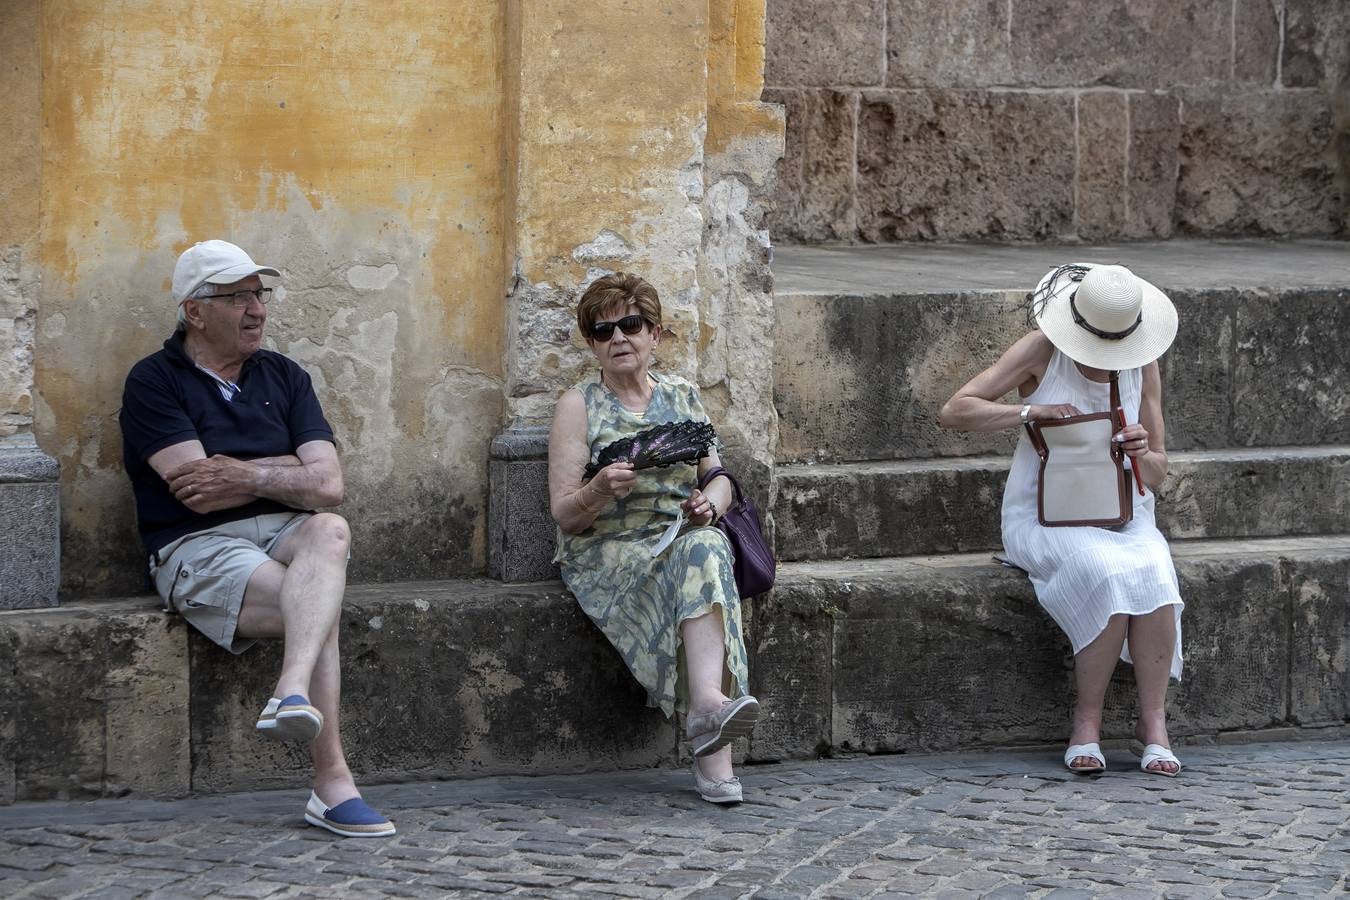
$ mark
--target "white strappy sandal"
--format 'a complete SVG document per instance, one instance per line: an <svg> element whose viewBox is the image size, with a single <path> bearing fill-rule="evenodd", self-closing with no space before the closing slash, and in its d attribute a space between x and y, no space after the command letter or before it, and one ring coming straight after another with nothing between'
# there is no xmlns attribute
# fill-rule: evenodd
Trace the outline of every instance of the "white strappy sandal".
<svg viewBox="0 0 1350 900"><path fill-rule="evenodd" d="M1064 757L1064 764L1070 771L1076 774L1096 774L1106 770L1106 760L1097 742L1071 745L1066 749ZM1088 757L1095 761L1097 765L1089 766L1074 766L1072 761L1081 757Z"/></svg>
<svg viewBox="0 0 1350 900"><path fill-rule="evenodd" d="M1136 740L1131 742L1130 749L1132 753L1140 758L1140 769L1148 774L1174 778L1180 773L1182 765L1179 759L1174 755L1170 749L1158 744L1149 744L1145 746L1142 742ZM1177 766L1176 772L1163 769L1153 769L1148 767L1159 762L1170 762Z"/></svg>

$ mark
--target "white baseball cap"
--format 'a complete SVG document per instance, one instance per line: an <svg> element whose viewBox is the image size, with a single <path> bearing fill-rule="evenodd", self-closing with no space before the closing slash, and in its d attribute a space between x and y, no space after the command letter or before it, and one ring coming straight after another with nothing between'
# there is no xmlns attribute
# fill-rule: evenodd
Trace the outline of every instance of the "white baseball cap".
<svg viewBox="0 0 1350 900"><path fill-rule="evenodd" d="M222 240L208 240L197 243L182 253L177 261L172 278L172 292L174 300L181 304L194 291L204 283L221 284L231 284L252 275L263 274L279 278L280 272L273 267L258 265L240 247Z"/></svg>

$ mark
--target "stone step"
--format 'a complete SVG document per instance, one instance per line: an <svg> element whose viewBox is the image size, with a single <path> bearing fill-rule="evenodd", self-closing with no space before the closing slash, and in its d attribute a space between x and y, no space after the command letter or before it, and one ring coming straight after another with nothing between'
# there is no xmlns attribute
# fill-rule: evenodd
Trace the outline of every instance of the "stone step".
<svg viewBox="0 0 1350 900"><path fill-rule="evenodd" d="M1000 505L1010 458L1004 456L780 466L775 473L774 537L780 560L805 560L960 552L991 549L1000 546ZM1342 533L1350 522L1350 445L1297 448L1240 448L1217 451L1188 451L1169 454L1169 477L1156 502L1159 528L1172 539L1243 538Z"/></svg>
<svg viewBox="0 0 1350 900"><path fill-rule="evenodd" d="M753 607L752 688L766 706L750 750L755 759L772 759L832 752L893 752L1063 741L1067 734L1073 670L1069 644L1036 602L1029 581L1019 572L992 564L987 553L964 555L785 564L773 594ZM1181 542L1173 546L1183 599L1184 679L1170 690L1169 715L1173 740L1206 740L1221 732L1289 726L1342 728L1350 721L1350 534L1292 539ZM1105 738L1128 737L1136 711L1130 666L1121 665L1109 689Z"/></svg>
<svg viewBox="0 0 1350 900"><path fill-rule="evenodd" d="M981 555L787 564L773 593L745 604L753 686L767 706L749 749L750 760L812 755L821 751L935 749L1056 741L1063 737L1070 677L1068 644L1036 605L1025 578ZM676 765L682 752L675 725L650 708L620 659L558 582L518 585L468 580L350 587L342 623L344 670L342 727L351 764L365 783L504 773L554 773ZM304 785L309 765L301 750L258 739L251 727L280 666L278 646L260 646L235 660L142 597L77 603L53 609L0 612L0 801L138 794L166 796ZM1350 536L1254 541L1187 542L1175 546L1183 588L1189 669L1174 704L1177 737L1272 727L1332 725L1350 720ZM1111 729L1121 733L1129 713L1114 688Z"/></svg>
<svg viewBox="0 0 1350 900"><path fill-rule="evenodd" d="M370 782L500 773L571 772L654 766L677 761L677 732L646 700L621 660L558 581L513 586L486 580L349 586L342 623L344 740L351 766ZM257 738L252 726L275 681L281 662L278 644L258 645L236 660L143 597L107 601L84 601L49 610L0 612L0 657L7 673L0 680L0 802L133 793L162 796L303 785L309 764L303 751Z"/></svg>
<svg viewBox="0 0 1350 900"><path fill-rule="evenodd" d="M1010 451L1015 433L973 434L944 431L937 427L937 412L952 393L1027 330L1022 298L1054 263L1081 260L1123 262L1167 292L1178 308L1181 328L1162 364L1168 447L1175 450L1232 447L1350 443L1350 353L1345 352L1342 336L1350 332L1350 245L1332 241L1170 241L1106 246L948 246L784 247L775 249L775 402L779 416L779 461L841 461L993 454Z"/></svg>

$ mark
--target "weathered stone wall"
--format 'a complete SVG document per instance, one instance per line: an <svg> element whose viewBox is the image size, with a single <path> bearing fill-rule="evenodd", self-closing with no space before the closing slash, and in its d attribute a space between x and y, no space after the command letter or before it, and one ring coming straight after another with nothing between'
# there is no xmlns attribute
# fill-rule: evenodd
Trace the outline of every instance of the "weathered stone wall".
<svg viewBox="0 0 1350 900"><path fill-rule="evenodd" d="M495 513L489 524L489 573L512 581L551 576L554 530L541 489L546 476L540 428L548 424L558 394L595 370L595 361L575 328L575 299L597 277L619 270L641 273L661 294L666 330L655 365L696 382L726 447L728 460L757 498L769 499L776 420L772 404L772 286L764 218L782 145L782 108L762 102L764 0L663 0L596 10L565 4L515 3L507 26L514 79L510 176L515 203L507 250L513 279L508 305L507 398L511 427L494 446L502 452L493 462Z"/></svg>
<svg viewBox="0 0 1350 900"><path fill-rule="evenodd" d="M615 271L634 271L651 281L661 294L667 332L657 354L659 367L697 382L728 446L768 466L774 441L773 412L766 400L771 389L771 286L764 209L782 144L782 111L762 102L764 8L762 0L664 1L616 5L600 15L582 14L571 4L519 3L510 30L519 59L512 174L516 200L509 252L514 277L508 312L507 384L509 410L516 424L548 422L558 393L594 370L594 361L574 325L575 298L596 277Z"/></svg>
<svg viewBox="0 0 1350 900"><path fill-rule="evenodd" d="M639 271L660 288L669 320L660 365L703 384L732 449L768 469L774 442L765 202L782 142L781 111L762 102L763 0L671 0L585 4L577 0L358 4L318 0L197 3L80 1L0 6L0 44L6 63L0 111L12 126L0 139L0 194L8 213L0 228L0 435L30 429L62 466L64 586L71 595L136 589L139 556L116 419L125 372L173 330L168 280L177 253L197 239L225 237L285 272L268 324L269 343L307 366L339 438L356 541L350 576L357 581L449 577L482 572L487 558L488 444L505 422L547 423L557 394L593 365L571 322L576 294L600 272Z"/></svg>
<svg viewBox="0 0 1350 900"><path fill-rule="evenodd" d="M351 6L313 0L288 4L228 3L97 2L41 6L41 302L37 328L37 430L41 445L63 463L64 583L72 593L139 587L137 544L116 419L123 379L134 361L157 348L174 327L168 280L177 254L196 239L227 237L285 273L267 325L270 344L306 365L339 439L358 544L351 571L359 579L447 575L482 566L486 452L501 410L501 155L502 14L497 4L397 2ZM0 104L26 110L29 104L4 96Z"/></svg>
<svg viewBox="0 0 1350 900"><path fill-rule="evenodd" d="M1350 142L1350 4L1318 0L1109 0L1065 4L1048 0L848 0L830 5L803 0L768 0L767 99L787 107L787 142L770 227L777 241L1035 240L1169 237L1173 235L1341 235L1346 232Z"/></svg>
<svg viewBox="0 0 1350 900"><path fill-rule="evenodd" d="M5 109L4 126L0 131L0 221L0 440L31 429L33 418L33 343L38 301L39 273L36 261L41 117L37 4L6 4L0 26L0 109Z"/></svg>

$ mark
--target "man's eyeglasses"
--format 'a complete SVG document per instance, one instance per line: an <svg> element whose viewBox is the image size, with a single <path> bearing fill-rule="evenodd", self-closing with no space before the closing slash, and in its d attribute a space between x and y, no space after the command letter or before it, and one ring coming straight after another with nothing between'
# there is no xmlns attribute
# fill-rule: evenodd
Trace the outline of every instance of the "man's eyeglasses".
<svg viewBox="0 0 1350 900"><path fill-rule="evenodd" d="M207 295L203 297L193 298L201 300L228 299L234 308L238 309L247 308L255 299L266 305L272 298L273 288L265 287L255 290L246 290L227 293Z"/></svg>
<svg viewBox="0 0 1350 900"><path fill-rule="evenodd" d="M591 327L591 337L600 342L608 342L612 337L617 326L625 335L636 335L644 329L646 322L641 315L630 315L613 322L595 322Z"/></svg>

